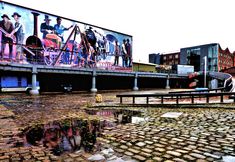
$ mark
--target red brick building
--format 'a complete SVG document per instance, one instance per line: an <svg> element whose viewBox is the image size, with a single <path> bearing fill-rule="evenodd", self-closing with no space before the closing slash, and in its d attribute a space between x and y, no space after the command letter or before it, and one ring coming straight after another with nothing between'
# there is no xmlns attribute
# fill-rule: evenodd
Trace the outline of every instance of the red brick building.
<svg viewBox="0 0 235 162"><path fill-rule="evenodd" d="M235 52L231 53L229 49L227 47L224 51L220 46L219 44L218 55L218 71L220 71L234 66L235 64L234 65L235 58L234 56Z"/></svg>
<svg viewBox="0 0 235 162"><path fill-rule="evenodd" d="M172 53L165 53L161 54L161 64L164 65L176 65L180 63L180 52L176 52Z"/></svg>

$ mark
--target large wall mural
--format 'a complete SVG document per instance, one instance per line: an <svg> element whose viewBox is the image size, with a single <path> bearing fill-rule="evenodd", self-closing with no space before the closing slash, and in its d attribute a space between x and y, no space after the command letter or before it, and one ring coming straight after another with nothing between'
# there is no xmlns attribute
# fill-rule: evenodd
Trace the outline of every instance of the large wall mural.
<svg viewBox="0 0 235 162"><path fill-rule="evenodd" d="M45 13L1 1L0 4L0 13L1 17L0 26L0 57L1 61L7 61L23 63L30 63L45 64L51 66L62 66L91 67L118 69L128 68L132 66L132 36L94 26L58 16Z"/></svg>

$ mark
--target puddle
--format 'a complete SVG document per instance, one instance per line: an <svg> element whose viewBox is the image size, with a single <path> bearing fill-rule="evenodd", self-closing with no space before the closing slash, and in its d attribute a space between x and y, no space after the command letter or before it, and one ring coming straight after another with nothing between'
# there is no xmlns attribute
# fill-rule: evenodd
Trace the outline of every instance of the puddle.
<svg viewBox="0 0 235 162"><path fill-rule="evenodd" d="M87 109L84 111L90 115L95 115L105 117L109 117L109 119L113 118L114 119L116 123L126 124L127 123L132 123L132 117L141 117L141 113L140 111L132 110L116 109Z"/></svg>
<svg viewBox="0 0 235 162"><path fill-rule="evenodd" d="M23 135L24 141L23 146L27 147L32 146L43 146L50 149L53 153L53 154L58 156L65 152L73 152L78 150L82 147L83 147L85 151L90 152L94 147L96 143L96 139L100 132L102 128L102 126L99 121L95 120L90 121L86 120L71 120L65 119L67 120L56 122L52 122L48 124L44 125L40 124L33 126L24 131Z"/></svg>
<svg viewBox="0 0 235 162"><path fill-rule="evenodd" d="M224 162L235 162L235 156L223 156L222 158Z"/></svg>

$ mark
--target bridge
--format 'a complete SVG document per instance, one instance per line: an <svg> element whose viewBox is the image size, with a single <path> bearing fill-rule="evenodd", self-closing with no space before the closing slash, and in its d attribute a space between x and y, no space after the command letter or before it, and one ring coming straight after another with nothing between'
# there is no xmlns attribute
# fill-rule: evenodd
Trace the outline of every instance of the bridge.
<svg viewBox="0 0 235 162"><path fill-rule="evenodd" d="M96 68L79 68L75 67L57 66L53 66L33 64L21 64L13 62L12 63L8 62L0 62L0 69L1 73L5 73L16 72L14 73L25 75L25 73L30 74L32 78L32 87L36 92L37 75L41 76L38 81L47 79L48 81L51 75L51 79L55 79L59 80L59 77L64 75L65 80L69 78L68 76L80 76L80 79L76 82L84 83L90 82L91 92L97 92L97 82L97 78L102 85L101 81L102 82L110 83L117 81L127 82L129 87L134 89L132 90L138 90L140 85L141 87L141 82L146 81L148 85L154 84L151 82L155 82L157 86L163 88L164 85L168 89L170 86L170 82L176 82L176 80L187 80L187 75L181 75L164 73L142 72L123 71L111 70L104 70ZM43 88L40 83L40 88L44 89ZM120 82L116 84L122 84ZM108 79L113 78L110 80ZM148 81L145 80L148 79ZM53 86L55 85L50 85Z"/></svg>
<svg viewBox="0 0 235 162"><path fill-rule="evenodd" d="M164 73L142 72L125 71L109 70L105 70L97 68L83 68L63 66L53 66L33 64L22 64L14 62L1 62L0 67L1 75L7 74L14 73L18 75L26 75L32 78L32 93L38 93L36 89L36 84L38 80L40 83L40 88L45 89L45 87L57 86L58 87L62 85L55 85L63 83L65 84L68 82L73 82L72 86L76 86L76 84L80 84L80 87L86 86L91 88L90 91L93 92L97 92L97 89L101 89L106 86L111 86L119 84L124 87L129 89L138 90L141 86L141 88L145 88L149 85L155 85L150 88L169 88L172 86L176 86L176 84L187 85L188 75L181 75L170 73ZM231 81L231 75L224 73L212 72L208 72L208 76L215 78L224 82L224 87L227 87L227 91L230 91L232 89L233 85ZM112 87L109 89L114 89L117 87ZM63 80L59 83L58 80Z"/></svg>

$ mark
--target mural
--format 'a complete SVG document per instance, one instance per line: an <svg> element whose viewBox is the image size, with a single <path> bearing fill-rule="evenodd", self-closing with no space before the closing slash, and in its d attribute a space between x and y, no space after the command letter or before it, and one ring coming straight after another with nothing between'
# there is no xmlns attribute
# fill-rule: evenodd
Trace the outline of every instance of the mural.
<svg viewBox="0 0 235 162"><path fill-rule="evenodd" d="M29 9L0 1L0 13L1 17L0 26L0 57L1 61L15 61L21 63L32 64L30 63L43 64L51 66L61 66L90 67L118 69L124 68L128 68L132 66L132 37L128 35L123 34L83 23L52 15Z"/></svg>

